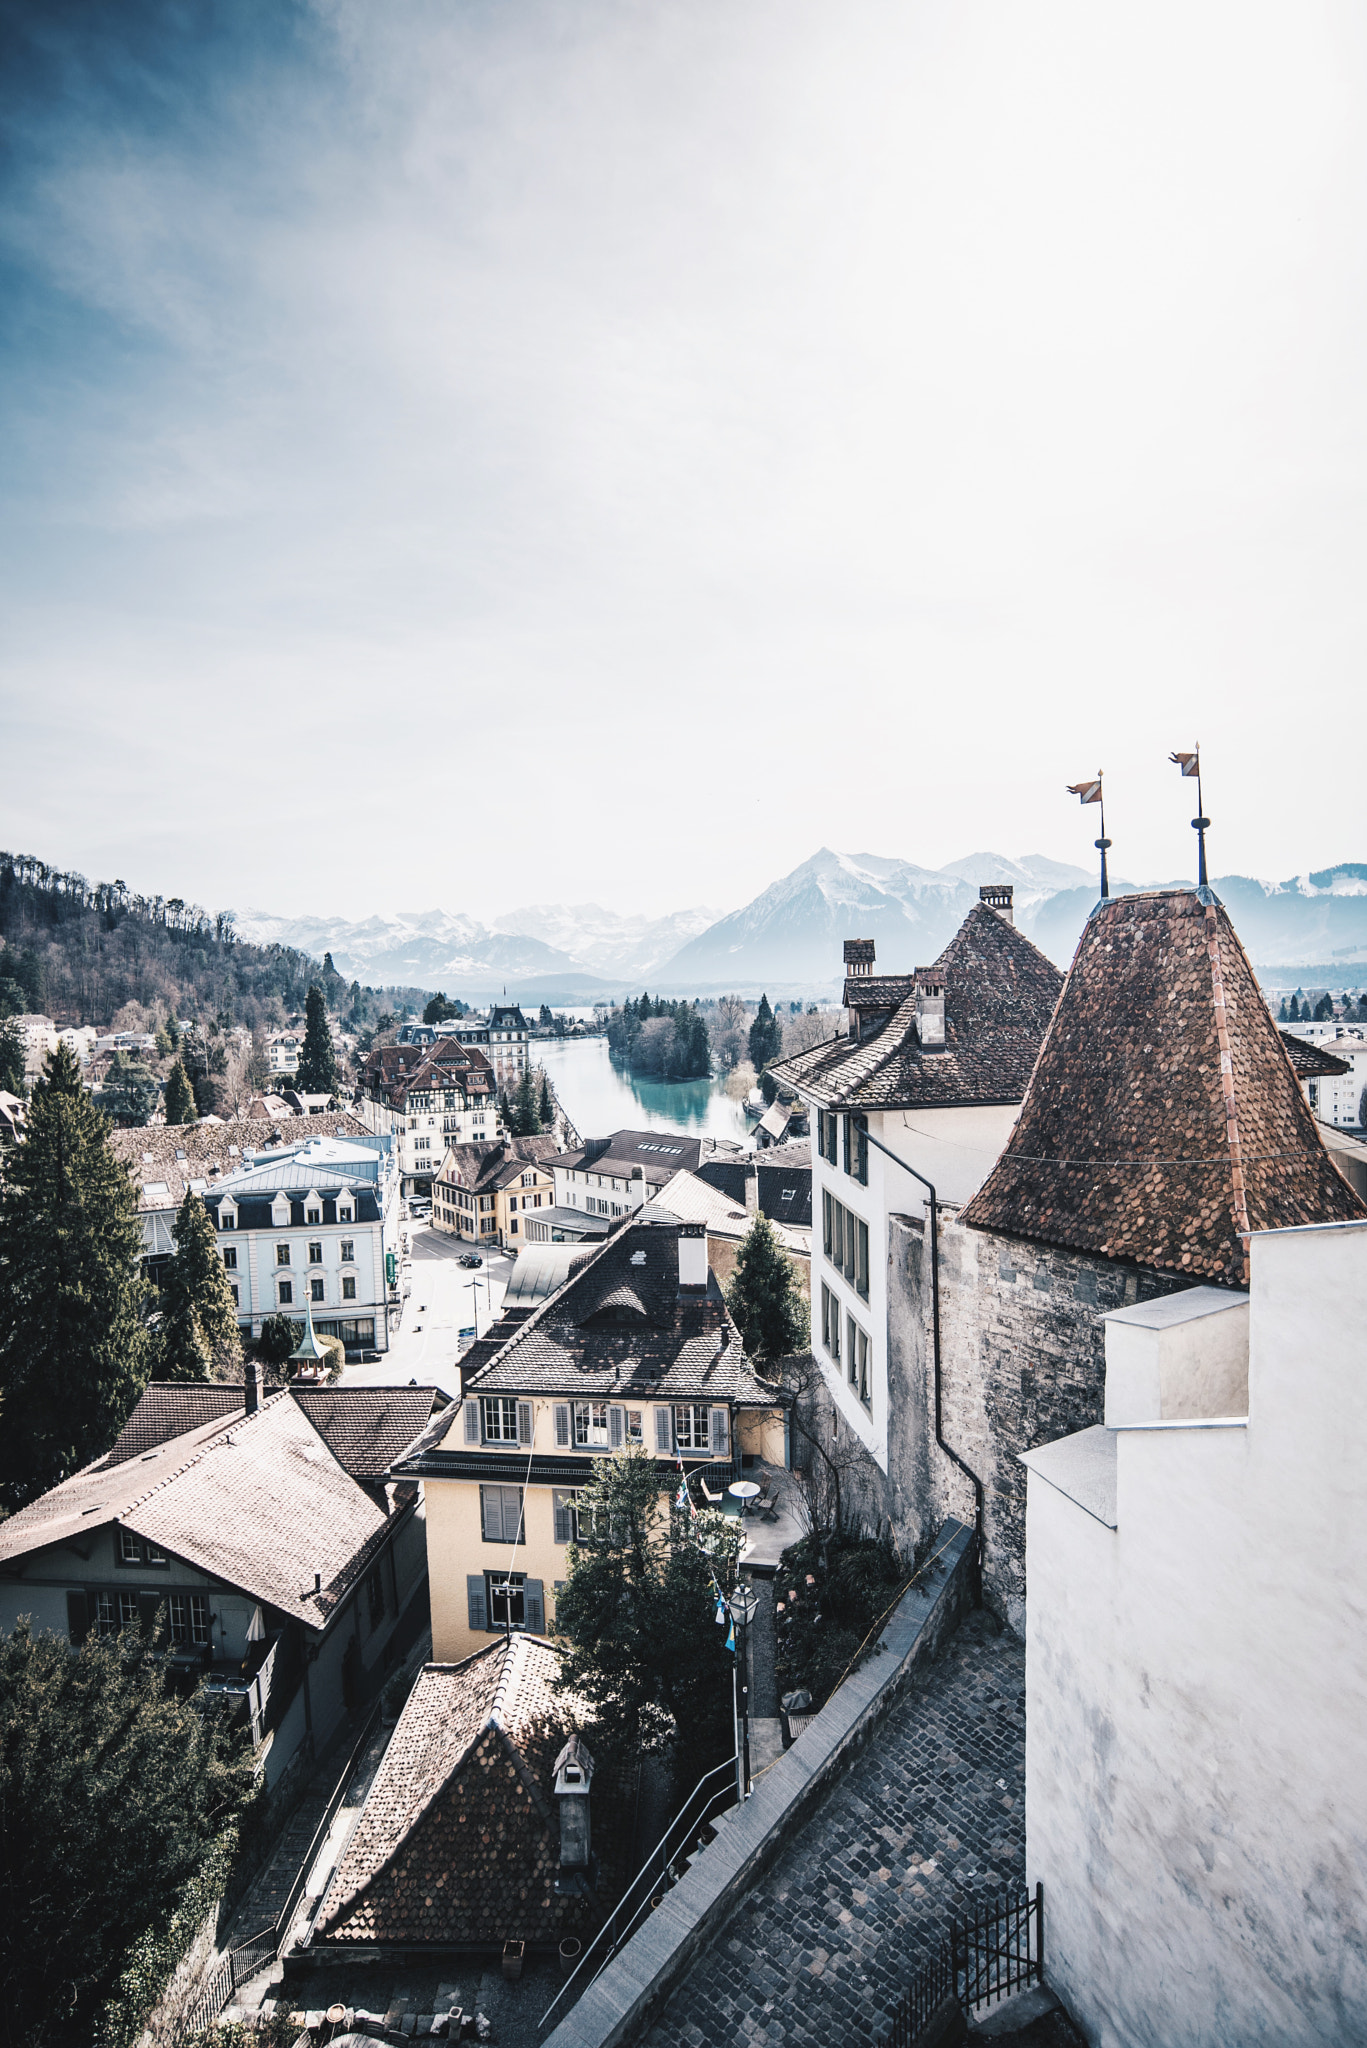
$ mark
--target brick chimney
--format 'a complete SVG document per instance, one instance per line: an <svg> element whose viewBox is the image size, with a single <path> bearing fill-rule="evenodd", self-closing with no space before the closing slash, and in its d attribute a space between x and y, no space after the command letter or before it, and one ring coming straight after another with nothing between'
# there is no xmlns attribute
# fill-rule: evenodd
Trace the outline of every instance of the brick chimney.
<svg viewBox="0 0 1367 2048"><path fill-rule="evenodd" d="M244 1405L246 1415L250 1416L258 1412L260 1397L258 1370L256 1358L248 1356L244 1364Z"/></svg>
<svg viewBox="0 0 1367 2048"><path fill-rule="evenodd" d="M923 1050L943 1050L945 1046L946 1025L945 1016L945 977L943 971L934 967L918 967L915 971L915 995L917 1036Z"/></svg>
<svg viewBox="0 0 1367 2048"><path fill-rule="evenodd" d="M994 884L980 886L980 902L997 913L1009 924L1014 926L1013 885Z"/></svg>
<svg viewBox="0 0 1367 2048"><path fill-rule="evenodd" d="M705 1224L684 1222L679 1225L678 1248L678 1265L679 1287L681 1293L700 1293L706 1291L708 1279L708 1264L706 1230Z"/></svg>

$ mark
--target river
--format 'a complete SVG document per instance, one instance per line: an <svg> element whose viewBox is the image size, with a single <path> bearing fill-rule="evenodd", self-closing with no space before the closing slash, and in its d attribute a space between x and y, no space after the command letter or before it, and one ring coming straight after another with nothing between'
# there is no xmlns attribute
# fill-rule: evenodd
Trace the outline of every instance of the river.
<svg viewBox="0 0 1367 2048"><path fill-rule="evenodd" d="M606 1038L596 1037L577 1040L535 1040L529 1049L533 1061L543 1064L565 1112L583 1138L608 1136L620 1129L648 1129L709 1136L752 1144L754 1124L745 1117L741 1103L727 1097L722 1080L666 1081L633 1075L610 1060Z"/></svg>

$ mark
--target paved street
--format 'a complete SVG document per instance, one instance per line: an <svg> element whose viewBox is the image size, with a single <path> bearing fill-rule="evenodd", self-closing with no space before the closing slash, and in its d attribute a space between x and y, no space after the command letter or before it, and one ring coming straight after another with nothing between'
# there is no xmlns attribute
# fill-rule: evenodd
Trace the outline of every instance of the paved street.
<svg viewBox="0 0 1367 2048"><path fill-rule="evenodd" d="M484 1264L474 1271L460 1267L459 1258L469 1247L421 1222L411 1222L411 1285L400 1325L391 1331L389 1352L373 1365L349 1367L344 1374L345 1385L435 1384L454 1396L459 1390L458 1357L464 1346L459 1330L476 1326L482 1335L497 1317L513 1261L505 1252L481 1253Z"/></svg>
<svg viewBox="0 0 1367 2048"><path fill-rule="evenodd" d="M728 2043L814 2048L879 2039L913 1971L933 1950L950 1918L975 1901L1024 1880L1024 1646L981 1611L969 1616L941 1658L888 1718L862 1755L733 1916L729 1928L699 1959L645 2039L649 2048L725 2048Z"/></svg>

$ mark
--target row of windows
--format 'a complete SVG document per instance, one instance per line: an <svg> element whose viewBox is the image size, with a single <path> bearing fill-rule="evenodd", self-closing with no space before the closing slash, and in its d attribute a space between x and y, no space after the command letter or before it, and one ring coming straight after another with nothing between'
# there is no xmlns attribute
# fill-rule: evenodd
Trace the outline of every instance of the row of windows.
<svg viewBox="0 0 1367 2048"><path fill-rule="evenodd" d="M309 1280L307 1300L311 1303L324 1303L326 1299L326 1283L322 1277ZM294 1288L292 1280L278 1280L277 1285L278 1304L283 1307L292 1306L294 1302ZM353 1275L343 1275L341 1282L341 1300L352 1301L357 1300L357 1281ZM235 1303L239 1298L237 1285L231 1284L231 1290Z"/></svg>
<svg viewBox="0 0 1367 2048"><path fill-rule="evenodd" d="M309 1241L307 1245L307 1263L311 1265L323 1264L324 1248L321 1241ZM289 1243L281 1242L276 1245L276 1262L278 1267L289 1267L292 1262L292 1248ZM340 1258L342 1263L355 1263L354 1240L340 1240ZM236 1248L227 1248L224 1252L224 1264L235 1268L237 1263Z"/></svg>
<svg viewBox="0 0 1367 2048"><path fill-rule="evenodd" d="M168 1632L173 1645L206 1646L209 1642L210 1615L208 1596L203 1594L170 1594L166 1599ZM96 1590L91 1599L90 1626L96 1636L106 1638L140 1624L139 1594L131 1589Z"/></svg>
<svg viewBox="0 0 1367 2048"><path fill-rule="evenodd" d="M840 1366L842 1355L842 1315L844 1324L844 1358L849 1385L866 1408L872 1411L872 1395L870 1361L870 1342L867 1334L849 1313L843 1310L839 1298L822 1282L821 1293L822 1345L834 1364Z"/></svg>
<svg viewBox="0 0 1367 2048"><path fill-rule="evenodd" d="M229 1232L237 1229L237 1217L231 1209L221 1208L218 1217L218 1230ZM304 1222L306 1226L317 1226L334 1219L325 1218L321 1206L308 1206L305 1211ZM340 1223L350 1223L354 1221L354 1207L350 1202L337 1204L335 1220ZM277 1224L290 1222L288 1217L272 1217Z"/></svg>
<svg viewBox="0 0 1367 2048"><path fill-rule="evenodd" d="M524 1516L524 1491L523 1487L486 1484L480 1487L482 1538L488 1542L512 1545L525 1541ZM580 1507L580 1489L552 1489L553 1541L559 1545L579 1541L585 1517L590 1511Z"/></svg>
<svg viewBox="0 0 1367 2048"><path fill-rule="evenodd" d="M553 1403L554 1436L557 1448L588 1450L615 1450L627 1445L645 1445L645 1408L594 1401ZM729 1454L729 1410L702 1401L654 1408L654 1446L657 1452L690 1451L719 1458ZM486 1396L465 1403L464 1442L531 1445L533 1430L532 1404L512 1396Z"/></svg>
<svg viewBox="0 0 1367 2048"><path fill-rule="evenodd" d="M844 1171L861 1184L868 1185L868 1155L867 1120L862 1116L837 1116L834 1112L818 1110L818 1154L830 1165L839 1165L842 1136Z"/></svg>
<svg viewBox="0 0 1367 2048"><path fill-rule="evenodd" d="M867 1300L869 1295L869 1229L868 1224L849 1211L827 1191L823 1191L823 1248L827 1260L851 1282L859 1295Z"/></svg>

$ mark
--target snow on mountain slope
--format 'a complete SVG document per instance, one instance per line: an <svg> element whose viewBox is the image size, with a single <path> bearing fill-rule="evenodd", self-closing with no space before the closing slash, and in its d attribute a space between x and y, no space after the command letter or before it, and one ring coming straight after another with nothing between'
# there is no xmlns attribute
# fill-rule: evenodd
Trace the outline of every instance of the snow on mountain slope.
<svg viewBox="0 0 1367 2048"><path fill-rule="evenodd" d="M723 914L718 910L698 907L654 919L618 915L595 904L565 905L532 905L510 912L495 920L495 931L535 937L565 954L583 968L608 978L642 978L670 960L686 943L714 924Z"/></svg>

